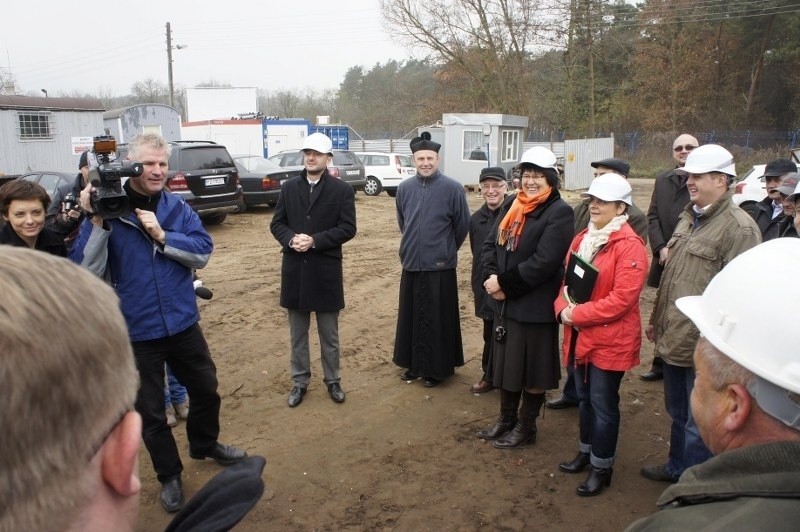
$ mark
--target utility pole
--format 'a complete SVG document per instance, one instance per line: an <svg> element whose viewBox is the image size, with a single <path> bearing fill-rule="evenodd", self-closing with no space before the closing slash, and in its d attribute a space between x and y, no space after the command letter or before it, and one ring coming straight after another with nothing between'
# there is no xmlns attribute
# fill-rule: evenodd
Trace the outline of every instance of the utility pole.
<svg viewBox="0 0 800 532"><path fill-rule="evenodd" d="M174 49L179 50L187 47L188 46L179 44L173 46L172 41L171 23L167 21L166 26L167 60L168 58L168 83L170 106L174 107L174 94L173 71L172 64L173 66L172 51Z"/></svg>
<svg viewBox="0 0 800 532"><path fill-rule="evenodd" d="M169 90L170 106L174 108L174 89L173 78L172 55L172 42L171 27L170 22L166 22L166 27L167 56L168 60L168 84Z"/></svg>

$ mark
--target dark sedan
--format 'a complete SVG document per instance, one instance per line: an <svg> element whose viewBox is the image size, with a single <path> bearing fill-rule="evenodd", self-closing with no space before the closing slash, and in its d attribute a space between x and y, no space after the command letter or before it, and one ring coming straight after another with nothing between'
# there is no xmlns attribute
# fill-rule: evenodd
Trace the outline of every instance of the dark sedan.
<svg viewBox="0 0 800 532"><path fill-rule="evenodd" d="M277 202L283 182L289 178L297 176L303 168L302 166L288 167L282 167L260 156L254 155L233 155L234 162L238 168L240 183L243 189L245 206L264 205L274 206ZM241 207L239 212L244 211Z"/></svg>
<svg viewBox="0 0 800 532"><path fill-rule="evenodd" d="M20 179L35 182L42 186L47 192L52 199L57 189L64 184L72 184L75 180L79 172L45 171L37 171L24 174L18 178Z"/></svg>

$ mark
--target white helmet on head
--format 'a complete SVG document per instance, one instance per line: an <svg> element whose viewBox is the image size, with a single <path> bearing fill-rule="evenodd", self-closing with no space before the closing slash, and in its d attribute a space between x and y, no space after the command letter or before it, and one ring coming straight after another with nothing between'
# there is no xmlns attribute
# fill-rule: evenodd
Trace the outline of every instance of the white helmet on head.
<svg viewBox="0 0 800 532"><path fill-rule="evenodd" d="M325 154L332 155L332 142L330 138L324 134L319 132L317 132L307 136L300 151L313 150Z"/></svg>
<svg viewBox="0 0 800 532"><path fill-rule="evenodd" d="M557 160L553 152L546 148L539 146L535 146L524 152L520 160L520 164L531 164L541 168L549 168L558 171L556 164Z"/></svg>
<svg viewBox="0 0 800 532"><path fill-rule="evenodd" d="M800 283L796 282L797 266L800 262L800 238L778 238L763 243L739 255L713 278L701 296L680 297L676 302L677 307L692 320L704 337L718 350L756 375L755 382L748 389L762 410L786 424L800 430L800 402L791 399L790 394L800 394L800 327L797 322L796 306L800 300ZM774 299L775 279L784 281L780 299ZM774 331L779 331L782 337L773 344L767 340ZM770 271L769 276L752 273ZM758 310L767 305L770 312Z"/></svg>
<svg viewBox="0 0 800 532"><path fill-rule="evenodd" d="M594 197L604 201L621 201L632 206L632 189L626 178L614 173L608 173L596 177L591 183L589 189L585 192L580 194L583 198Z"/></svg>
<svg viewBox="0 0 800 532"><path fill-rule="evenodd" d="M732 154L726 149L721 146L713 144L706 144L694 149L687 157L685 165L675 169L675 174L702 174L712 172L720 172L735 177L736 173L735 166Z"/></svg>

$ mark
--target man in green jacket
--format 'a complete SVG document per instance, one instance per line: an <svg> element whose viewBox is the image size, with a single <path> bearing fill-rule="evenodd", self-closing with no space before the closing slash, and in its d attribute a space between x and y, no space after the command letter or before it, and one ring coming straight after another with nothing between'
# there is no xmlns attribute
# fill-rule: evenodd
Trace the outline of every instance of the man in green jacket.
<svg viewBox="0 0 800 532"><path fill-rule="evenodd" d="M781 238L767 242L741 254L711 281L702 296L690 296L677 299L677 308L695 324L702 335L694 353L696 379L690 403L701 435L715 457L684 472L678 483L667 488L657 502L662 510L631 525L628 531L681 530L797 530L800 515L800 336L794 312L800 296L800 285L795 279L800 257L800 239ZM778 331L781 340L770 343L765 331ZM781 298L774 298L776 279L781 292ZM754 308L769 308L774 312L753 312ZM769 271L770 275L752 276L753 272Z"/></svg>
<svg viewBox="0 0 800 532"><path fill-rule="evenodd" d="M711 456L699 435L689 407L689 398L696 378L692 355L699 336L698 330L690 320L676 308L675 302L679 297L699 295L718 272L736 256L762 242L760 232L751 217L732 202L729 186L736 173L732 155L724 147L710 144L695 148L687 158L685 166L675 171L686 175L690 202L681 214L674 232L667 244L668 256L646 333L649 340L656 343L654 353L663 359L665 407L672 420L668 461L665 465L642 467L641 474L650 480L675 482L686 468L703 462Z"/></svg>

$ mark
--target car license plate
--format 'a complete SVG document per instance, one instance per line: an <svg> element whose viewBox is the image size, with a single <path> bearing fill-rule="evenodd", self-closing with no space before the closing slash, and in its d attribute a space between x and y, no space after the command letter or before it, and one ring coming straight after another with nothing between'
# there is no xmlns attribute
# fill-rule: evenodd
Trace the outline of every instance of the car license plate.
<svg viewBox="0 0 800 532"><path fill-rule="evenodd" d="M223 178L208 178L210 179L206 179L205 184L207 186L224 185L225 183L225 179Z"/></svg>
<svg viewBox="0 0 800 532"><path fill-rule="evenodd" d="M353 170L355 171L346 171L346 174L349 175L359 175L360 172L357 170Z"/></svg>

